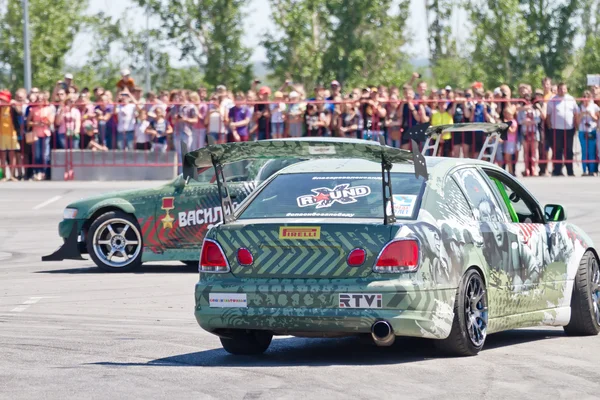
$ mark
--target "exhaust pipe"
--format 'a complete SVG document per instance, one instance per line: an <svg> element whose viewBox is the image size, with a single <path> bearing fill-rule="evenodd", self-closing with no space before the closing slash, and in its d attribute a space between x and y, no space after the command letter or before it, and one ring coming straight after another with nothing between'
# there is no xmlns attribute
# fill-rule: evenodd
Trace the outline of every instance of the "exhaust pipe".
<svg viewBox="0 0 600 400"><path fill-rule="evenodd" d="M391 346L395 340L395 336L391 326L387 321L382 320L376 322L372 325L371 330L372 337L374 341L377 346Z"/></svg>

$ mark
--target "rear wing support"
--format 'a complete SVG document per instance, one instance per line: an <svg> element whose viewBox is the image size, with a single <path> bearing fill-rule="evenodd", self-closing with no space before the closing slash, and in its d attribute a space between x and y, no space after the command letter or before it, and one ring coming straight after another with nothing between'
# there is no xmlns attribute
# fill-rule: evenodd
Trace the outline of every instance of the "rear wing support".
<svg viewBox="0 0 600 400"><path fill-rule="evenodd" d="M382 191L384 214L384 224L386 225L393 224L396 220L393 203L393 194L391 178L391 170L393 165L390 161L386 159L382 152L381 161L382 185ZM384 138L380 136L380 142L384 142ZM381 143L383 147L386 143ZM387 209L389 204L389 210Z"/></svg>
<svg viewBox="0 0 600 400"><path fill-rule="evenodd" d="M435 138L430 136L426 139L425 143L421 152L423 156L428 156L427 151L432 150L432 153L428 155L431 156L436 156L438 153L439 144L441 139L441 135L437 135Z"/></svg>
<svg viewBox="0 0 600 400"><path fill-rule="evenodd" d="M494 163L496 156L497 151L500 141L500 135L496 132L488 135L483 145L478 157L479 160L483 160L487 159L488 162ZM489 148L491 151L487 153L486 152Z"/></svg>
<svg viewBox="0 0 600 400"><path fill-rule="evenodd" d="M230 195L226 182L223 170L222 164L217 162L213 156L213 166L215 170L217 186L222 209L223 221L224 224L229 223L234 221L232 201Z"/></svg>

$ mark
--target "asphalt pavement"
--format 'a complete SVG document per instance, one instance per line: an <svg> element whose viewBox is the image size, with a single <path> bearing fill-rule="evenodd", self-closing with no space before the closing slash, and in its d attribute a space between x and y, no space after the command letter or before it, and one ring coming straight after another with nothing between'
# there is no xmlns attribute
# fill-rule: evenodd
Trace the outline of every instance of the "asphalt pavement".
<svg viewBox="0 0 600 400"><path fill-rule="evenodd" d="M522 329L491 335L479 356L468 358L440 358L429 341L413 339L398 339L392 348L380 348L360 339L305 339L276 336L269 351L261 357L235 357L222 350L218 338L199 329L193 315L194 301L193 290L199 274L178 263L145 265L135 274L103 274L89 261L40 262L40 257L55 250L60 243L56 230L64 207L73 200L113 190L158 186L158 182L68 182L64 183L36 182L0 183L0 399L111 399L124 398L269 399L346 399L350 398L457 399L467 398L490 399L598 399L600 395L600 337L567 338L559 328ZM585 229L596 243L600 243L599 178L531 178L523 181L543 203L558 203L566 206L568 218Z"/></svg>

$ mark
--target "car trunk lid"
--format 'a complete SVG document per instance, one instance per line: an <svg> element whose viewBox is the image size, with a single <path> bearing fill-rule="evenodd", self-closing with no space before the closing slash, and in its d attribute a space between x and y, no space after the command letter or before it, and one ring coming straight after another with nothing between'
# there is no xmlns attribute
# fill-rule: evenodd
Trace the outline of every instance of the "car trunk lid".
<svg viewBox="0 0 600 400"><path fill-rule="evenodd" d="M222 247L230 264L232 272L236 277L265 278L355 278L368 276L379 253L395 234L399 226L360 222L362 223L322 223L284 224L270 223L222 225L216 231L216 239ZM366 254L365 262L359 266L348 266L347 257L353 249L364 249ZM237 253L240 248L247 248L252 254L254 262L248 266L241 265L237 258Z"/></svg>

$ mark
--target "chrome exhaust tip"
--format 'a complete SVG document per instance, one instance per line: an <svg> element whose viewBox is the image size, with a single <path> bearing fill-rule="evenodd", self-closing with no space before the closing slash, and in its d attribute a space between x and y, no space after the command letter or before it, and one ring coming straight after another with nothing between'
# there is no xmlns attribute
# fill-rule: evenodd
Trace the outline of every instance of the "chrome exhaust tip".
<svg viewBox="0 0 600 400"><path fill-rule="evenodd" d="M391 326L387 321L382 320L376 322L372 325L371 330L372 337L374 341L377 346L391 346L395 340L395 336L393 330Z"/></svg>

